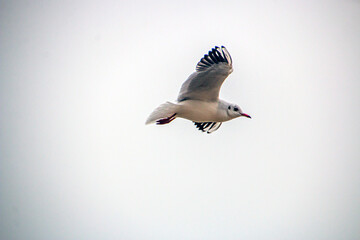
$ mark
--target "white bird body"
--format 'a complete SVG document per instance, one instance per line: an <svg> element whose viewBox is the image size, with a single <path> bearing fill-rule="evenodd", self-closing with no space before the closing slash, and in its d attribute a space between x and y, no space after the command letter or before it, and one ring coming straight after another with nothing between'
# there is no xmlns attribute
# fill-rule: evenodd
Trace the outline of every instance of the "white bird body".
<svg viewBox="0 0 360 240"><path fill-rule="evenodd" d="M224 81L233 70L231 56L224 46L220 47L215 47L199 61L196 68L196 72L190 75L188 79L183 83L176 103L167 102L161 105L153 111L147 119L146 124L154 123L161 124L165 124L169 123L177 117L187 119L194 122L199 130L209 133L216 131L220 127L223 122L242 116L252 118L243 112L238 105L231 104L219 99L219 95L220 89Z"/></svg>
<svg viewBox="0 0 360 240"><path fill-rule="evenodd" d="M227 113L226 109L225 104L222 100L215 102L209 102L197 100L189 100L178 103L179 110L177 112L176 116L187 119L191 121L198 122L224 122L232 119Z"/></svg>

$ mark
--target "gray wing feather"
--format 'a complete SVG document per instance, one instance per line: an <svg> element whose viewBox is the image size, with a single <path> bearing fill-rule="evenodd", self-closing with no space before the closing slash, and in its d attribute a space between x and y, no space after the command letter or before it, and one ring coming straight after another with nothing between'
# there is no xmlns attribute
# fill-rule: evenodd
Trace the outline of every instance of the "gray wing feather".
<svg viewBox="0 0 360 240"><path fill-rule="evenodd" d="M190 75L188 79L184 82L182 86L178 97L178 101L190 100L217 101L219 96L220 89L224 81L227 77L232 71L232 60L230 55L224 46L220 47L222 48L216 47L214 48L199 61L196 68L196 72Z"/></svg>

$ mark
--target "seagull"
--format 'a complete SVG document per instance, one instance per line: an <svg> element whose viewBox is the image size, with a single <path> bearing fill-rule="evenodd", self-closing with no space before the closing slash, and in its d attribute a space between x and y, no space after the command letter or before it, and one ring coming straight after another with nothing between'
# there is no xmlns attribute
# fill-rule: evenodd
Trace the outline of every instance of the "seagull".
<svg viewBox="0 0 360 240"><path fill-rule="evenodd" d="M219 47L215 45L197 64L196 71L190 75L186 81L182 85L176 103L168 102L162 104L153 111L147 119L145 124L155 123L159 125L163 125L169 123L178 117L193 121L196 127L201 131L209 134L219 129L222 123L238 117L244 117L251 118L250 115L244 113L238 105L226 102L226 101L219 99L219 95L220 89L224 81L233 71L232 64L232 59L227 49L223 46Z"/></svg>

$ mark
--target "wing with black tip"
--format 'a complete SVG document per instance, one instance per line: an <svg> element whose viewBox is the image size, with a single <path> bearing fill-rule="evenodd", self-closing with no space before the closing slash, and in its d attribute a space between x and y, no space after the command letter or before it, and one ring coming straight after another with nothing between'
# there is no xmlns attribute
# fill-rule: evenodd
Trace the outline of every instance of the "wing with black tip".
<svg viewBox="0 0 360 240"><path fill-rule="evenodd" d="M186 100L217 101L219 96L220 89L224 81L231 72L233 71L232 66L232 60L230 55L226 48L223 45L221 48L217 47L213 48L209 53L204 55L198 63L196 67L196 72L190 75L188 79L184 82L181 88L178 98L179 102Z"/></svg>
<svg viewBox="0 0 360 240"><path fill-rule="evenodd" d="M207 132L208 134L213 132L215 131L221 126L222 122L194 122L195 126L200 130L203 132Z"/></svg>

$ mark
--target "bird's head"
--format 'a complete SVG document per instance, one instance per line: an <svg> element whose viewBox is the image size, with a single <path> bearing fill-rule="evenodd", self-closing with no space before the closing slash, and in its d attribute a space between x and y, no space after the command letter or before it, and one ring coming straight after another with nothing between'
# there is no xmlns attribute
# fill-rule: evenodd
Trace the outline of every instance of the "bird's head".
<svg viewBox="0 0 360 240"><path fill-rule="evenodd" d="M241 117L241 116L249 118L251 118L251 116L247 114L245 114L239 106L235 104L229 104L227 108L228 115L233 118Z"/></svg>

